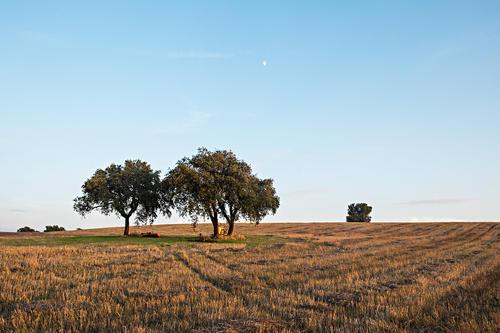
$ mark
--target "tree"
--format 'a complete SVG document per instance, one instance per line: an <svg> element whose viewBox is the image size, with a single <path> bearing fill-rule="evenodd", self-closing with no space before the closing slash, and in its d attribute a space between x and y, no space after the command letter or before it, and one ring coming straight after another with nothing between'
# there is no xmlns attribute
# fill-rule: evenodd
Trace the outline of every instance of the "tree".
<svg viewBox="0 0 500 333"><path fill-rule="evenodd" d="M21 228L20 228L16 231L19 232L36 232L36 230L28 226L26 226Z"/></svg>
<svg viewBox="0 0 500 333"><path fill-rule="evenodd" d="M181 215L190 217L195 225L200 218L209 218L213 225L214 237L218 237L219 216L223 217L229 225L228 236L233 234L235 222L241 218L258 223L269 213L275 214L279 206L279 199L274 188L272 179L260 179L252 173L251 167L245 162L237 158L233 152L225 150L209 151L205 148L200 148L197 154L191 157L180 160L177 165L168 175L165 179L165 187L171 191L169 196Z"/></svg>
<svg viewBox="0 0 500 333"><path fill-rule="evenodd" d="M60 227L57 225L51 225L53 226L48 225L47 227L46 225L44 232L48 232L61 231L65 231L65 228L64 227Z"/></svg>
<svg viewBox="0 0 500 333"><path fill-rule="evenodd" d="M232 174L223 178L221 186L223 190L222 200L217 201L221 214L225 219L228 224L228 235L232 235L235 223L241 218L248 220L257 224L269 213L275 214L279 206L279 198L276 194L272 179L260 179L251 174L251 169L246 173L239 174L237 166L232 168Z"/></svg>
<svg viewBox="0 0 500 333"><path fill-rule="evenodd" d="M137 225L141 223L153 223L157 216L158 211L162 211L165 215L170 216L170 206L163 194L161 187L160 171L153 171L151 167L148 163L138 160L126 160L124 166L120 165L112 164L105 169L99 169L82 186L83 195L74 199L74 210L84 217L95 209L105 215L109 215L113 213L124 218L125 222L124 234L126 237L129 233L130 218L135 213L135 221Z"/></svg>
<svg viewBox="0 0 500 333"><path fill-rule="evenodd" d="M348 206L348 214L346 218L347 223L348 222L371 222L371 218L370 214L372 211L372 207L367 205L366 203L353 203Z"/></svg>

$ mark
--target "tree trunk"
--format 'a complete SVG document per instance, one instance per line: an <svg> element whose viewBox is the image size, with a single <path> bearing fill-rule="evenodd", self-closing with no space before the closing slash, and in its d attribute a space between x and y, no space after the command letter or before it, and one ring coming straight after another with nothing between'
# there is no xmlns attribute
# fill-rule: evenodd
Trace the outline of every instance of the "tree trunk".
<svg viewBox="0 0 500 333"><path fill-rule="evenodd" d="M130 224L129 221L130 217L125 217L125 223L124 236L128 236L129 234L129 228Z"/></svg>
<svg viewBox="0 0 500 333"><path fill-rule="evenodd" d="M211 221L213 225L213 238L218 238L219 234L218 236L218 221L217 217L213 218L211 216Z"/></svg>
<svg viewBox="0 0 500 333"><path fill-rule="evenodd" d="M228 221L229 228L227 234L229 236L231 236L232 235L234 230L234 226L235 222L233 221Z"/></svg>

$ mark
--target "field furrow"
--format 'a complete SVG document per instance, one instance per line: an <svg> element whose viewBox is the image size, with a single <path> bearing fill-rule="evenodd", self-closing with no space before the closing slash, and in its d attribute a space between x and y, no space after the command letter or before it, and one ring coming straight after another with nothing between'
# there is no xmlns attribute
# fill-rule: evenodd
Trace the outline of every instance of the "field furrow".
<svg viewBox="0 0 500 333"><path fill-rule="evenodd" d="M497 332L499 319L500 227L490 223L365 224L278 224L259 227L239 226L242 232L248 233L247 240L234 243L193 243L173 227L154 227L171 237L145 243L126 244L126 239L113 239L108 243L95 233L75 237L69 232L61 236L35 235L31 237L1 236L0 241L0 332L332 332ZM86 236L94 242L85 243Z"/></svg>

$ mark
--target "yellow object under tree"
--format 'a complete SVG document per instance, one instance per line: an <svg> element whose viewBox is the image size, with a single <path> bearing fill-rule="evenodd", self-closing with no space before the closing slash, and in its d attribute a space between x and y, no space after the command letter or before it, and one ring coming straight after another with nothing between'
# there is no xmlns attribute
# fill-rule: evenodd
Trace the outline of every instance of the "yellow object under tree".
<svg viewBox="0 0 500 333"><path fill-rule="evenodd" d="M218 226L218 234L221 235L225 235L225 227L223 226Z"/></svg>

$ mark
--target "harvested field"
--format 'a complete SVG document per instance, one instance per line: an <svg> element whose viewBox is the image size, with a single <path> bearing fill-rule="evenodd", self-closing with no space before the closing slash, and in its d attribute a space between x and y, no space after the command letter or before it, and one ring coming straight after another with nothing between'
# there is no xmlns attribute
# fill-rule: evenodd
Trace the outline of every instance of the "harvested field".
<svg viewBox="0 0 500 333"><path fill-rule="evenodd" d="M199 243L190 241L196 233L187 225L159 226L143 229L160 233L164 237L157 239L129 239L118 236L123 230L116 228L24 235L3 233L0 237L0 332L315 332L498 332L500 320L500 223L430 223L416 224L392 223L382 224L336 223L300 224L286 224L238 225L236 231L247 235L247 240L222 243ZM200 225L201 232L209 233L210 225Z"/></svg>

